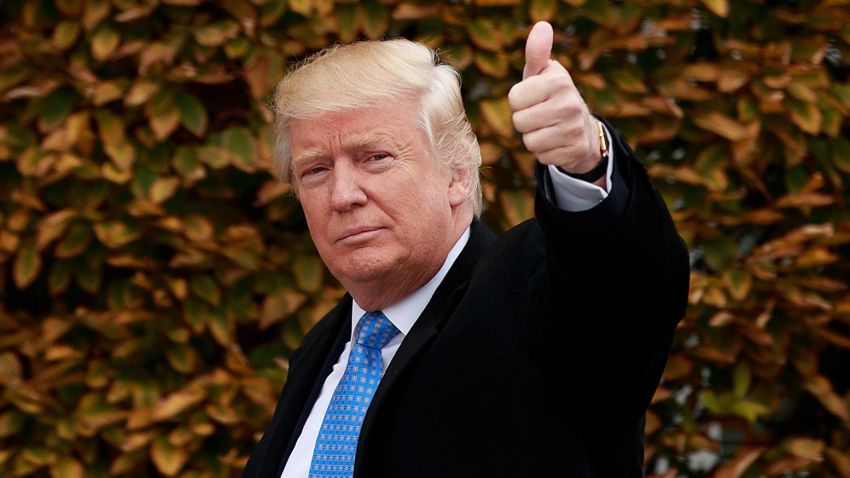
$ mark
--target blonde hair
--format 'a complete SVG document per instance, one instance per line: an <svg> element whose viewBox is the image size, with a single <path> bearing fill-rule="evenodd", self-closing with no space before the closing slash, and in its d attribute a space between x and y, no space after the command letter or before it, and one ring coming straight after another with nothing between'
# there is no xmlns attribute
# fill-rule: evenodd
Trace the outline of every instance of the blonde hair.
<svg viewBox="0 0 850 478"><path fill-rule="evenodd" d="M328 113L373 106L406 97L420 98L419 121L439 162L453 172L469 170L473 178L469 198L472 202L475 216L481 216L482 196L478 171L481 161L479 146L465 113L460 90L460 75L452 66L440 63L436 52L421 44L403 39L383 41L366 41L344 46L335 46L324 49L298 65L277 85L272 106L275 113L276 152L275 164L282 179L291 183L291 149L288 128L290 119L305 119Z"/></svg>

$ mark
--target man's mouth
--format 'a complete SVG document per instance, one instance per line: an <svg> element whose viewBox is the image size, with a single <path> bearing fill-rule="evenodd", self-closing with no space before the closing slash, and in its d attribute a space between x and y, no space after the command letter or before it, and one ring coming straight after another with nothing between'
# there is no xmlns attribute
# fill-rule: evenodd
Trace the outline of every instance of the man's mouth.
<svg viewBox="0 0 850 478"><path fill-rule="evenodd" d="M364 226L360 227L352 228L343 232L337 240L338 243L353 243L370 239L379 232L379 231L384 228L371 226Z"/></svg>

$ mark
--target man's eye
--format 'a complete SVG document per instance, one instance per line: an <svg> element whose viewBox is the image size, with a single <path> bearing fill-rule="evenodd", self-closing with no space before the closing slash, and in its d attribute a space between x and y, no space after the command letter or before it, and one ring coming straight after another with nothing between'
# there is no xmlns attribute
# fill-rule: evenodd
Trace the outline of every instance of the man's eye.
<svg viewBox="0 0 850 478"><path fill-rule="evenodd" d="M302 176L305 176L317 174L322 172L328 169L323 166L318 166L316 167L310 168L305 170L302 174Z"/></svg>
<svg viewBox="0 0 850 478"><path fill-rule="evenodd" d="M372 154L367 158L371 161L377 161L388 158L391 156L387 153L374 153L376 154Z"/></svg>

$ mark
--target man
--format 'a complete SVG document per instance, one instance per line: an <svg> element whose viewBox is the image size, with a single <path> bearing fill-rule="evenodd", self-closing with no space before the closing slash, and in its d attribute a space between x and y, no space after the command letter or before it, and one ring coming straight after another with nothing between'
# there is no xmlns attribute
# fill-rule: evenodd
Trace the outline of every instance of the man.
<svg viewBox="0 0 850 478"><path fill-rule="evenodd" d="M307 335L290 359L290 372L271 424L247 464L243 477L456 477L533 476L608 477L642 476L643 417L664 366L676 324L683 315L688 287L688 255L660 198L630 148L591 116L564 67L549 59L553 34L549 24L539 23L528 36L524 78L509 94L515 126L539 161L536 217L498 238L477 221L481 199L477 170L481 156L463 110L456 73L448 65L439 65L430 49L408 41L368 42L330 49L307 61L282 81L276 95L278 146L282 174L299 196L314 243L329 270L349 292Z"/></svg>

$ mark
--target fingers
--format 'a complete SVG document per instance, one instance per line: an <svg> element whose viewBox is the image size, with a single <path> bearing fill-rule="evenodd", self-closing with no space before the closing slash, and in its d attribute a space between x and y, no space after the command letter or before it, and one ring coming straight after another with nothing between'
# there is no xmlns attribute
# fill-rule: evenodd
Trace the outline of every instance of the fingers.
<svg viewBox="0 0 850 478"><path fill-rule="evenodd" d="M583 113L582 106L574 97L566 94L558 94L549 100L514 112L512 116L512 120L516 130L523 134L561 122L566 117L581 115Z"/></svg>
<svg viewBox="0 0 850 478"><path fill-rule="evenodd" d="M542 74L524 80L514 85L509 92L508 97L509 105L512 111L519 111L541 103L562 92L575 91L575 86L568 72L558 62L553 62L547 66Z"/></svg>
<svg viewBox="0 0 850 478"><path fill-rule="evenodd" d="M523 75L523 79L540 74L549 63L551 55L553 40L553 30L550 24L546 22L538 22L531 30L527 39L526 46L526 61Z"/></svg>
<svg viewBox="0 0 850 478"><path fill-rule="evenodd" d="M560 122L553 125L541 128L522 135L522 139L526 148L539 156L555 150L564 152L587 149L587 138L582 129L573 123Z"/></svg>

